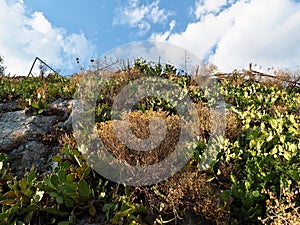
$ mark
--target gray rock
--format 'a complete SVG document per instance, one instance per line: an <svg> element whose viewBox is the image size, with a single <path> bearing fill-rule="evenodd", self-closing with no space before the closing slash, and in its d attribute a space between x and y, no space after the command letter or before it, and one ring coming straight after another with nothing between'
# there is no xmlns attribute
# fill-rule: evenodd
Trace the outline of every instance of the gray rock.
<svg viewBox="0 0 300 225"><path fill-rule="evenodd" d="M21 174L32 166L39 169L42 172L46 172L47 168L52 163L51 157L55 155L59 147L59 144L55 135L58 128L66 130L67 125L70 129L70 123L66 123L72 111L72 104L73 100L62 100L60 99L48 105L52 113L48 115L38 115L36 116L27 114L24 110L7 112L3 109L0 114L0 152L7 153L13 168L17 174ZM3 106L0 105L0 111ZM11 110L16 108L11 107Z"/></svg>
<svg viewBox="0 0 300 225"><path fill-rule="evenodd" d="M16 159L19 158L20 160L19 168L16 168L21 170L25 168L31 168L29 167L33 166L36 168L40 167L44 162L46 154L46 146L42 143L35 141L30 141L22 145L21 145L16 149L15 149L10 153L10 157ZM15 163L13 162L17 160L15 160L11 162Z"/></svg>
<svg viewBox="0 0 300 225"><path fill-rule="evenodd" d="M60 111L64 112L62 120L58 123L57 122L56 127L68 130L71 130L72 128L72 109L75 103L75 100L63 100L59 99L48 105L50 109L60 110Z"/></svg>
<svg viewBox="0 0 300 225"><path fill-rule="evenodd" d="M21 111L9 112L0 115L0 150L5 152L9 151L17 145L24 143L28 140L33 140L40 136L49 132L56 119L56 116L27 116L25 113L25 109Z"/></svg>
<svg viewBox="0 0 300 225"><path fill-rule="evenodd" d="M0 103L0 113L2 113L14 111L19 110L18 106L20 105L16 102L10 102L8 103Z"/></svg>

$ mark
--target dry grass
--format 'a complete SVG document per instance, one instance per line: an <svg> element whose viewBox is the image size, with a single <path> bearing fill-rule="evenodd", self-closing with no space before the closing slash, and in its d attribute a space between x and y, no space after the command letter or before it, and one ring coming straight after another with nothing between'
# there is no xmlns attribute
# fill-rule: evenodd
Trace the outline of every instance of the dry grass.
<svg viewBox="0 0 300 225"><path fill-rule="evenodd" d="M225 112L221 112L215 111L214 113L207 107L201 103L197 103L196 108L198 113L199 125L200 125L199 130L200 136L203 140L203 138L207 140L213 132L219 133L222 131L218 130L218 128L220 129L224 128L225 130L224 134L227 139L233 140L239 135L240 135L242 131L240 128L241 128L241 124L238 119L236 114L234 112L227 110ZM226 113L223 116L222 113Z"/></svg>
<svg viewBox="0 0 300 225"><path fill-rule="evenodd" d="M300 71L288 71L281 69L277 69L279 70L274 71L273 78L269 77L265 77L261 79L260 83L264 85L271 86L277 86L281 88L287 88L285 87L293 88L295 85L295 83L299 82L300 78Z"/></svg>
<svg viewBox="0 0 300 225"><path fill-rule="evenodd" d="M230 213L226 211L225 206L220 203L219 195L221 191L219 185L209 182L205 173L200 174L197 167L189 163L185 168L167 180L155 185L156 192L149 187L137 187L131 201L142 198L145 205L149 211L149 215L153 215L152 220L155 216L162 215L164 220L171 220L173 224L200 224L202 220L204 225L209 221L210 224L230 224ZM113 127L120 128L126 125L121 120L98 123L97 126L98 133L107 149L119 160L127 163L131 165L150 165L161 161L167 157L174 149L178 141L180 134L180 117L176 115L171 116L164 112L147 111L144 113L137 111L122 116L129 116L129 126L131 131L137 138L146 139L151 135L154 141L161 138L160 128L155 126L151 128L150 122L154 117L162 118L167 128L166 137L158 147L146 152L136 151L130 148L119 140ZM210 112L207 108L199 106L199 118L201 126L199 128L202 136L211 129ZM237 124L228 126L231 135L236 135L234 130ZM128 138L128 132L120 132L118 135ZM236 117L232 114L228 114L228 119L235 121Z"/></svg>
<svg viewBox="0 0 300 225"><path fill-rule="evenodd" d="M127 163L131 165L150 165L161 161L167 157L174 149L179 139L181 129L179 116L167 116L167 112L161 112L147 111L144 113L139 111L128 113L130 130L135 138L131 140L130 137L132 137L127 131L126 127L127 125L124 120L119 120L109 121L97 124L98 133L106 148L119 160ZM150 137L150 133L152 142L149 143L152 144L160 143L157 147L153 146L144 146L153 150L145 151L137 151L126 146L129 144L134 145L137 139L146 139ZM150 125L150 121L155 118L162 118L166 126L166 137L161 141L162 136L161 127L154 124ZM128 143L126 143L120 141L124 138ZM138 148L144 148L140 144ZM123 116L128 116L124 114Z"/></svg>
<svg viewBox="0 0 300 225"><path fill-rule="evenodd" d="M223 225L231 224L230 219L230 214L226 209L226 205L221 203L220 204L219 195L220 191L218 185L208 181L208 179L204 173L200 174L196 168L188 164L187 166L171 178L154 186L154 188L144 187L140 187L136 188L136 193L143 196L145 202L152 215L163 215L163 220L171 220L173 224L210 224Z"/></svg>
<svg viewBox="0 0 300 225"><path fill-rule="evenodd" d="M269 197L266 202L267 204L267 217L263 219L259 218L263 224L274 225L300 225L300 207L295 204L296 201L297 203L297 197L299 200L299 183L297 189L292 189L289 184L288 188L281 187L281 192L279 197L275 194L272 192L268 190L264 190L264 194L265 192Z"/></svg>

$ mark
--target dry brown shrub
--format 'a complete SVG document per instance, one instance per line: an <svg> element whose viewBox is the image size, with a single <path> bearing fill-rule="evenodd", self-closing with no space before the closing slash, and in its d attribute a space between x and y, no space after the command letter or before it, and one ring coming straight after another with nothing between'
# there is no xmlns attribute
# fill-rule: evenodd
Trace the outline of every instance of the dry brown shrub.
<svg viewBox="0 0 300 225"><path fill-rule="evenodd" d="M136 193L144 196L145 205L150 211L151 215L162 215L163 219L173 221L169 224L219 224L230 224L230 214L226 209L226 205L222 204L219 198L220 189L219 189L218 185L208 181L208 177L203 173L199 173L198 169L188 164L187 166L171 178L152 187L140 187L136 188Z"/></svg>
<svg viewBox="0 0 300 225"><path fill-rule="evenodd" d="M234 85L239 86L244 84L247 80L245 78L246 74L242 73L242 74L233 73L231 78L233 86Z"/></svg>
<svg viewBox="0 0 300 225"><path fill-rule="evenodd" d="M249 76L249 73L245 70L241 72L234 70L233 72L229 73L221 74L217 73L214 75L218 76L219 81L224 85L226 81L230 81L233 85L239 86L243 84L247 81L246 77Z"/></svg>
<svg viewBox="0 0 300 225"><path fill-rule="evenodd" d="M180 124L180 117L175 115L173 116L167 116L167 112L161 112L147 111L144 113L140 111L128 113L130 129L137 139L148 139L150 135L150 121L155 118L162 118L166 126L166 136L157 147L151 150L147 151L138 151L128 148L118 137L114 129L126 126L125 122L122 120L118 120L103 122L97 124L98 133L105 147L120 161L126 162L131 165L150 165L159 162L167 157L174 149L179 139L181 127ZM153 140L160 140L161 130L160 132L160 127L155 127L151 134ZM129 134L127 132L123 132L118 131L118 134L127 139ZM131 142L131 139L126 141Z"/></svg>
<svg viewBox="0 0 300 225"><path fill-rule="evenodd" d="M121 78L128 81L138 79L144 77L145 75L141 73L141 72L136 69L133 69L132 67L132 69L124 71L118 70L120 71L111 72L107 72L103 73L103 76L101 73L101 76L108 77L112 79L117 79Z"/></svg>
<svg viewBox="0 0 300 225"><path fill-rule="evenodd" d="M225 137L229 139L230 140L235 140L242 132L242 125L237 116L234 112L230 111L227 111L226 116L226 128Z"/></svg>
<svg viewBox="0 0 300 225"><path fill-rule="evenodd" d="M261 81L260 82L261 84L269 86L277 86L281 88L287 88L285 87L292 88L293 88L300 84L300 72L299 70L293 71L289 71L281 69L279 69L274 71L272 77L265 77L267 76L262 77Z"/></svg>
<svg viewBox="0 0 300 225"><path fill-rule="evenodd" d="M275 111L276 111L283 114L284 113L286 112L288 108L287 107L285 104L274 104L276 105L272 106L272 110Z"/></svg>
<svg viewBox="0 0 300 225"><path fill-rule="evenodd" d="M211 117L211 113L208 107L201 103L200 103L196 105L197 113L198 111L199 127L199 132L201 139L205 139L209 138L209 136L212 126Z"/></svg>
<svg viewBox="0 0 300 225"><path fill-rule="evenodd" d="M75 139L74 135L73 135L70 133L64 133L60 135L58 139L60 145L63 146L67 144L70 145L70 148L73 149L77 147L76 139Z"/></svg>
<svg viewBox="0 0 300 225"><path fill-rule="evenodd" d="M220 123L226 123L225 136L227 138L231 140L233 140L242 132L241 128L241 124L238 119L236 114L235 113L231 111L226 109L225 112L225 116L220 114L224 112L219 112L215 111L213 116L211 110L203 104L199 103L196 107L198 114L199 121L200 127L199 126L200 139L205 139L209 138L210 135L213 130L217 131L219 125L221 129L222 128L222 124ZM213 128L212 125L216 125Z"/></svg>
<svg viewBox="0 0 300 225"><path fill-rule="evenodd" d="M75 74L70 77L70 81L71 85L76 87L80 82L81 80L82 79L87 75L82 73L80 74Z"/></svg>
<svg viewBox="0 0 300 225"><path fill-rule="evenodd" d="M147 217L143 220L150 224L158 224L156 220L160 214L164 221L171 220L170 224L209 224L224 225L231 224L230 217L230 213L226 208L226 204L220 200L221 186L216 182L211 182L205 173L200 173L197 167L189 163L184 168L172 177L153 186L130 188L135 193L130 196L132 203L141 200L147 211ZM131 128L134 134L140 138L146 138L150 135L149 124L151 119L155 117L163 118L167 127L169 135L167 133L165 143L158 148L148 154L137 152L129 149L120 142L115 135L112 125L112 121L105 122L97 124L98 132L103 142L110 151L114 154L116 158L122 161L126 161L135 166L139 160L139 164L150 164L155 163L165 158L167 154L171 152L180 134L180 120L179 116L170 116L163 112L146 111L145 114L139 111L129 113L129 119ZM74 147L77 145L73 136L65 134L61 138L61 143L67 143Z"/></svg>
<svg viewBox="0 0 300 225"><path fill-rule="evenodd" d="M295 205L297 200L299 205L299 188L300 182L296 189L292 189L290 183L287 188L281 187L281 192L279 197L270 190L264 190L263 192L267 194L269 197L266 202L267 204L267 217L263 219L260 218L260 220L263 224L274 225L300 225L300 206Z"/></svg>

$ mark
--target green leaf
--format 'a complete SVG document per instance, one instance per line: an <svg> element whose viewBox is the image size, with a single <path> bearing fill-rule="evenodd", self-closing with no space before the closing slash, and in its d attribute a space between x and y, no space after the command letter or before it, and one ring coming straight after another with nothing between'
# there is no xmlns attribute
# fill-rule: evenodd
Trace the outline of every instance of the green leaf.
<svg viewBox="0 0 300 225"><path fill-rule="evenodd" d="M74 201L70 198L65 198L65 206L68 208L72 208L74 205Z"/></svg>
<svg viewBox="0 0 300 225"><path fill-rule="evenodd" d="M279 138L281 143L285 143L285 140L286 136L284 135L280 135Z"/></svg>
<svg viewBox="0 0 300 225"><path fill-rule="evenodd" d="M245 183L245 185L246 191L250 190L251 185L250 181L246 180Z"/></svg>
<svg viewBox="0 0 300 225"><path fill-rule="evenodd" d="M65 170L61 170L58 172L58 176L59 180L63 182L66 181L66 176L67 172Z"/></svg>
<svg viewBox="0 0 300 225"><path fill-rule="evenodd" d="M64 200L62 196L58 196L56 197L56 201L60 206L62 204Z"/></svg>
<svg viewBox="0 0 300 225"><path fill-rule="evenodd" d="M11 215L11 213L0 213L0 221L5 221L5 219L8 219Z"/></svg>
<svg viewBox="0 0 300 225"><path fill-rule="evenodd" d="M226 201L228 201L231 195L231 191L230 190L226 190L222 192L222 199Z"/></svg>
<svg viewBox="0 0 300 225"><path fill-rule="evenodd" d="M298 171L290 170L289 169L288 173L292 179L296 180L300 180L300 176Z"/></svg>
<svg viewBox="0 0 300 225"><path fill-rule="evenodd" d="M266 140L268 142L269 142L273 139L273 135L271 133Z"/></svg>
<svg viewBox="0 0 300 225"><path fill-rule="evenodd" d="M278 153L278 148L276 146L270 151L270 155L274 155Z"/></svg>
<svg viewBox="0 0 300 225"><path fill-rule="evenodd" d="M292 157L291 153L287 151L284 151L284 157L286 160L290 160Z"/></svg>
<svg viewBox="0 0 300 225"><path fill-rule="evenodd" d="M45 104L40 100L39 99L38 105L39 109L45 109L46 108L46 104Z"/></svg>
<svg viewBox="0 0 300 225"><path fill-rule="evenodd" d="M68 174L66 177L66 181L70 182L74 183L73 182L75 178L75 174Z"/></svg>
<svg viewBox="0 0 300 225"><path fill-rule="evenodd" d="M90 190L88 185L86 181L85 180L81 180L78 185L78 189L79 191L80 197L86 200L88 199L90 194Z"/></svg>
<svg viewBox="0 0 300 225"><path fill-rule="evenodd" d="M298 133L298 131L293 127L289 127L288 130L289 132L295 135L299 134Z"/></svg>
<svg viewBox="0 0 300 225"><path fill-rule="evenodd" d="M36 103L32 102L31 105L31 107L36 108L34 109L39 109L39 105Z"/></svg>
<svg viewBox="0 0 300 225"><path fill-rule="evenodd" d="M19 181L19 185L21 189L26 189L27 188L27 184L28 184L26 179L23 178L23 179Z"/></svg>
<svg viewBox="0 0 300 225"><path fill-rule="evenodd" d="M67 161L63 161L65 162L61 162L60 165L62 169L69 169L70 165L71 164Z"/></svg>
<svg viewBox="0 0 300 225"><path fill-rule="evenodd" d="M35 204L30 204L32 205L28 205L25 209L22 210L22 214L24 214L32 212L37 210L38 208L39 210L39 206Z"/></svg>
<svg viewBox="0 0 300 225"><path fill-rule="evenodd" d="M17 225L27 225L25 223L21 221L17 221L16 224ZM26 218L25 216L25 220L26 222Z"/></svg>
<svg viewBox="0 0 300 225"><path fill-rule="evenodd" d="M54 187L57 187L59 182L58 176L54 174L55 175L52 175L50 179L51 179L51 182Z"/></svg>
<svg viewBox="0 0 300 225"><path fill-rule="evenodd" d="M61 186L59 190L66 195L72 198L78 198L77 187L78 186L77 183L66 183L65 185Z"/></svg>
<svg viewBox="0 0 300 225"><path fill-rule="evenodd" d="M61 156L55 155L57 156L53 156L52 159L54 162L61 162L62 160L62 156Z"/></svg>
<svg viewBox="0 0 300 225"><path fill-rule="evenodd" d="M258 198L260 196L260 192L257 190L256 190L252 192L252 195L256 198Z"/></svg>
<svg viewBox="0 0 300 225"><path fill-rule="evenodd" d="M32 169L27 176L28 186L31 187L32 186L32 182L36 176L36 174L34 170Z"/></svg>
<svg viewBox="0 0 300 225"><path fill-rule="evenodd" d="M44 109L39 109L38 112L38 114L42 114L44 111Z"/></svg>
<svg viewBox="0 0 300 225"><path fill-rule="evenodd" d="M235 176L231 174L230 177L232 183L235 184L237 183L237 180Z"/></svg>
<svg viewBox="0 0 300 225"><path fill-rule="evenodd" d="M97 211L93 204L90 204L89 207L89 213L91 216L95 216Z"/></svg>
<svg viewBox="0 0 300 225"><path fill-rule="evenodd" d="M91 168L89 167L87 167L84 171L82 177L83 178L87 177L90 173L91 172Z"/></svg>
<svg viewBox="0 0 300 225"><path fill-rule="evenodd" d="M269 119L269 123L274 131L275 130L276 130L278 126L278 123L275 119L271 118L273 119Z"/></svg>
<svg viewBox="0 0 300 225"><path fill-rule="evenodd" d="M215 176L210 176L212 177L207 177L209 178L205 181L209 182L213 181L215 178Z"/></svg>
<svg viewBox="0 0 300 225"><path fill-rule="evenodd" d="M69 212L66 212L60 211L54 206L50 208L44 208L43 210L51 214L62 216L62 217L70 215L69 214Z"/></svg>
<svg viewBox="0 0 300 225"><path fill-rule="evenodd" d="M293 126L294 125L296 127L297 127L297 123L295 119L295 115L290 115L289 119Z"/></svg>
<svg viewBox="0 0 300 225"><path fill-rule="evenodd" d="M32 197L34 193L33 192L31 189L27 188L28 189L22 189L21 192L22 193L27 197L30 198Z"/></svg>
<svg viewBox="0 0 300 225"><path fill-rule="evenodd" d="M58 225L69 225L70 224L69 221L61 221L63 222L59 222Z"/></svg>
<svg viewBox="0 0 300 225"><path fill-rule="evenodd" d="M115 215L111 221L112 224L117 224L119 222L120 218L125 217L127 217L134 213L136 209L134 208L129 208L129 209L119 212Z"/></svg>

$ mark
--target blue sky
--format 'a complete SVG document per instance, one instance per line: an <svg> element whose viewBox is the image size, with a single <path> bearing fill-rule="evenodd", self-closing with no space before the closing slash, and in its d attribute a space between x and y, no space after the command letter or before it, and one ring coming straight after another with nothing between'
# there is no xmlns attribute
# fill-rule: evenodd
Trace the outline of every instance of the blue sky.
<svg viewBox="0 0 300 225"><path fill-rule="evenodd" d="M27 75L34 58L38 56L56 69L60 70L63 75L68 75L79 71L75 60L78 56L83 66L87 68L89 59L99 57L113 48L135 41L152 40L169 42L184 48L198 56L215 64L221 72L227 72L237 69L246 68L249 63L257 64L265 69L269 67L295 69L300 69L300 1L292 0L179 0L175 1L159 0L152 1L136 0L113 0L109 1L99 0L79 1L59 0L0 0L0 55L4 57L4 62L7 67L6 73L21 75Z"/></svg>
<svg viewBox="0 0 300 225"><path fill-rule="evenodd" d="M175 31L180 32L184 31L185 27L194 17L188 13L194 1L188 0L182 0L177 2L180 4L168 4L168 1L155 1L157 2L138 1L137 6L133 7L133 1L127 1L114 0L110 1L98 0L92 0L87 3L79 0L71 1L47 0L42 1L30 0L24 0L25 4L31 13L35 11L43 12L44 16L55 26L64 28L71 33L84 33L87 38L95 44L99 53L103 53L115 47L129 42L148 39L153 32L163 32L169 29L169 23L173 20L178 20ZM156 9L166 15L166 18L156 22L151 21L151 16L135 22L131 21L131 18L126 18L124 10L132 11L136 10L136 14L144 8L153 10ZM148 28L140 28L140 26L152 26Z"/></svg>

